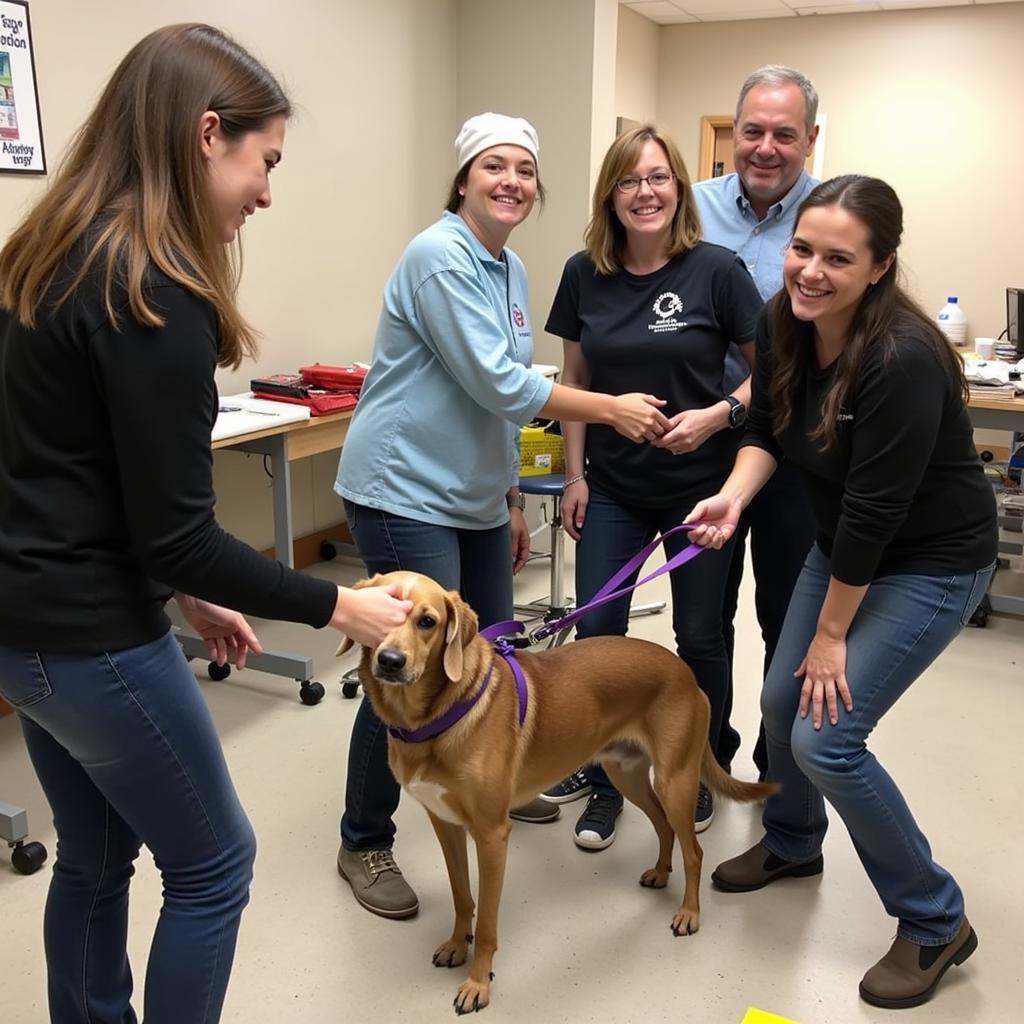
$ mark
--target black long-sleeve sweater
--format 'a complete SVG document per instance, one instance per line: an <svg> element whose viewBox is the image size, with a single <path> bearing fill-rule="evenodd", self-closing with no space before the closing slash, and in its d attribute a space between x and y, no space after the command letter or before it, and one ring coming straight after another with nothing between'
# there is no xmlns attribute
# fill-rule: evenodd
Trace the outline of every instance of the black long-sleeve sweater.
<svg viewBox="0 0 1024 1024"><path fill-rule="evenodd" d="M818 543L830 558L832 576L849 585L865 585L877 577L894 574L944 575L977 571L991 564L996 557L998 534L994 497L974 445L971 423L957 384L913 322L897 324L892 357L885 360L882 345L874 345L865 356L857 380L839 416L837 445L827 450L810 436L820 422L823 398L833 378L836 363L819 370L812 362L795 392L790 423L778 437L773 434L769 388L773 351L764 314L758 328L752 402L743 444L761 447L778 459L789 457L799 468L818 526Z"/></svg>
<svg viewBox="0 0 1024 1024"><path fill-rule="evenodd" d="M255 615L323 626L331 619L338 593L334 585L287 569L229 535L215 522L210 439L217 408L216 384L217 322L210 305L154 270L148 277L148 300L167 321L163 327L143 327L132 318L122 294L120 329L114 328L104 308L98 272L93 273L55 313L49 300L42 305L34 329L23 328L11 313L0 310L0 644L25 649L79 653L127 648L156 639L170 627L163 606L174 589ZM59 295L70 279L74 263L52 285L49 296Z"/></svg>

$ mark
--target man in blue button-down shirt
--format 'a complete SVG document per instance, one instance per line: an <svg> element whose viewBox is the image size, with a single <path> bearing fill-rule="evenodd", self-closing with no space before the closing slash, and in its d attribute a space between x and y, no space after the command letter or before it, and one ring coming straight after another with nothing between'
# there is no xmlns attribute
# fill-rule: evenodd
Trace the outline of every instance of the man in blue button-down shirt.
<svg viewBox="0 0 1024 1024"><path fill-rule="evenodd" d="M733 147L734 173L694 184L705 240L733 249L744 260L762 297L766 300L782 286L783 262L800 204L819 182L804 171L817 137L817 95L810 81L798 70L773 64L753 72L741 87L734 126ZM726 592L723 620L731 662L734 642L733 623L745 558L746 536L750 532L757 616L765 646L765 672L774 653L792 590L816 530L795 469L784 464L746 510L738 532L730 580ZM728 394L748 372L742 359L733 361L733 378L724 382ZM767 765L762 730L753 756L762 778ZM739 747L739 736L727 723L722 732L722 746Z"/></svg>

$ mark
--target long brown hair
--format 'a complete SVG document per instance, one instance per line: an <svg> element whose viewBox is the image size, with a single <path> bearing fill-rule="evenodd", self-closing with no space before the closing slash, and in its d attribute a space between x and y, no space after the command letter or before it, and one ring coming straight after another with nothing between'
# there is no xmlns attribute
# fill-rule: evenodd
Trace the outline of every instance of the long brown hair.
<svg viewBox="0 0 1024 1024"><path fill-rule="evenodd" d="M811 208L836 207L846 210L865 226L874 263L881 264L891 255L894 259L882 277L865 291L856 308L831 383L823 399L820 422L811 437L827 449L837 443L839 414L857 379L866 354L881 345L884 359L889 360L895 351L897 333L910 328L931 347L966 403L969 393L960 356L919 305L902 288L896 255L903 229L903 209L895 192L885 181L861 175L843 175L819 184L800 205L793 233L797 232L802 215ZM789 425L795 393L813 355L814 324L796 319L785 287L768 302L768 320L772 341L772 373L770 385L774 432L779 433Z"/></svg>
<svg viewBox="0 0 1024 1024"><path fill-rule="evenodd" d="M271 72L221 31L204 24L191 23L164 27L143 38L121 61L93 110L72 141L51 186L0 250L0 305L31 327L54 276L75 246L84 240L85 256L69 287L55 298L58 306L72 294L99 259L105 266L105 306L112 323L118 324L116 290L126 290L131 314L142 325L159 326L164 322L147 301L145 279L150 265L213 305L219 324L218 364L237 368L243 356L255 354L256 335L238 311L235 301L241 250L224 244L220 239L199 138L201 116L208 110L218 114L222 133L232 142L266 126L271 117L291 115L291 104Z"/></svg>
<svg viewBox="0 0 1024 1024"><path fill-rule="evenodd" d="M610 276L622 269L626 242L625 230L614 210L613 197L617 182L637 165L644 146L649 140L658 143L665 152L669 168L677 180L679 198L669 237L667 255L669 259L693 249L701 239L701 225L689 175L681 155L675 143L650 123L622 133L615 139L604 157L593 195L591 218L584 236L585 248L599 273Z"/></svg>

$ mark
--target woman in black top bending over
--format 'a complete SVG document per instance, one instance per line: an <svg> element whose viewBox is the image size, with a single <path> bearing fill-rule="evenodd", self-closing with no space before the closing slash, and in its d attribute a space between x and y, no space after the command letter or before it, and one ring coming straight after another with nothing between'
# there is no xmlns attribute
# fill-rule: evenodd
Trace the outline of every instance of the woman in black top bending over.
<svg viewBox="0 0 1024 1024"><path fill-rule="evenodd" d="M993 571L997 545L996 506L973 443L962 362L944 337L897 283L897 250L902 230L902 209L894 190L878 179L851 175L821 183L801 205L784 268L784 289L771 300L758 329L751 416L734 469L719 494L698 504L687 520L701 524L691 536L716 548L733 534L741 512L785 455L799 467L817 520L819 532L795 589L762 694L770 779L784 786L763 810L764 838L746 853L720 864L711 878L719 890L748 893L785 877L821 874L827 800L840 815L884 907L898 922L895 943L859 984L862 998L875 1005L896 1009L920 1004L931 996L946 969L967 959L977 946L958 884L937 862L896 785L865 744L883 715L957 635L981 599Z"/></svg>
<svg viewBox="0 0 1024 1024"><path fill-rule="evenodd" d="M116 70L49 189L0 251L0 693L18 712L30 755L55 817L57 854L44 923L51 1021L134 1023L126 943L129 880L142 843L149 847L163 876L164 900L145 978L145 1018L149 1024L213 1024L220 1016L256 847L252 830L234 791L210 716L162 608L172 595L215 659L242 664L259 642L240 612L336 628L364 644L375 643L404 619L410 604L378 590L353 591L288 570L223 532L214 517L210 439L217 408L216 365L235 367L255 350L255 337L235 306L236 277L228 248L246 217L270 204L268 173L280 158L290 103L269 71L229 38L206 25L161 28L136 45Z"/></svg>

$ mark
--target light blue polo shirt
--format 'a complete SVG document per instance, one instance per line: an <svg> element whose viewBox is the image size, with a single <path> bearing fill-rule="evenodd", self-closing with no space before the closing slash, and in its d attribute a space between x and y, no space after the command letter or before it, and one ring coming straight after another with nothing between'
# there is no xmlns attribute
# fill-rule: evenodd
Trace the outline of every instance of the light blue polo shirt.
<svg viewBox="0 0 1024 1024"><path fill-rule="evenodd" d="M460 217L449 212L411 241L386 285L372 361L343 449L335 491L353 502L433 524L458 528L490 529L509 521L505 494L519 479L519 428L532 420L550 397L553 382L530 368L533 352L526 274L521 260L508 248L495 260Z"/></svg>
<svg viewBox="0 0 1024 1024"><path fill-rule="evenodd" d="M743 259L762 297L767 301L781 286L785 253L794 228L797 210L819 181L803 171L787 194L769 208L764 219L760 222L741 186L739 176L734 173L695 183L693 189L703 228L703 239L732 249Z"/></svg>

